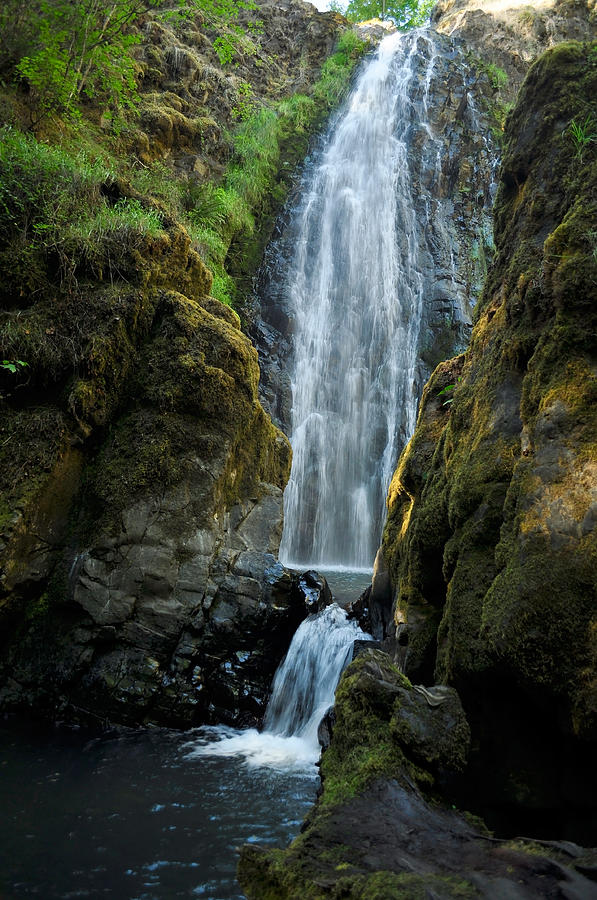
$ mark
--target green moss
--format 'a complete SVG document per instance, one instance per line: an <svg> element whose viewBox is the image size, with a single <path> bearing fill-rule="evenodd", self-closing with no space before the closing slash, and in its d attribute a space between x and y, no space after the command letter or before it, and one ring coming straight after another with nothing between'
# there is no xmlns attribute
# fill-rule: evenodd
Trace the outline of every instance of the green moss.
<svg viewBox="0 0 597 900"><path fill-rule="evenodd" d="M45 617L48 613L50 609L50 601L48 593L43 593L40 597L33 599L28 603L24 612L24 619L29 623L39 618Z"/></svg>
<svg viewBox="0 0 597 900"><path fill-rule="evenodd" d="M397 873L389 871L379 871L368 875L360 874L347 874L340 877L331 886L317 885L318 872L304 872L297 859L294 866L284 866L282 851L263 851L244 847L239 870L239 879L249 900L294 900L300 896L312 900L322 900L329 897L335 900L420 900L426 900L431 894L449 898L472 898L478 896L476 889L467 880L453 876L441 876L430 874ZM337 872L346 871L355 867L348 860L336 867Z"/></svg>
<svg viewBox="0 0 597 900"><path fill-rule="evenodd" d="M37 495L41 485L45 483L65 446L67 435L67 427L63 416L57 408L48 406L20 411L4 407L0 422L0 494L2 501L0 524L1 534L9 529L15 516L24 511Z"/></svg>
<svg viewBox="0 0 597 900"><path fill-rule="evenodd" d="M399 700L392 684L410 690L411 684L385 654L371 651L359 656L344 673L337 689L335 705L336 719L333 742L322 758L321 772L325 788L320 804L322 808L344 802L361 791L375 779L381 777L400 778L405 771L418 783L428 786L433 783L432 777L406 758L400 745L393 737L389 724ZM379 676L374 678L370 671L372 663L379 668Z"/></svg>
<svg viewBox="0 0 597 900"><path fill-rule="evenodd" d="M431 896L439 896L447 898L473 898L479 896L477 889L469 881L453 876L440 876L428 874L396 873L388 871L380 871L368 876L361 875L355 878L348 878L338 881L331 896L348 900L426 900Z"/></svg>
<svg viewBox="0 0 597 900"><path fill-rule="evenodd" d="M594 45L563 44L546 53L531 69L507 125L507 138L495 213L496 255L477 309L471 343L460 369L462 377L447 411L438 409L438 396L448 372L440 367L427 388L414 437L401 459L388 496L389 508L383 546L396 593L399 618L408 623L407 673L418 679L438 679L457 685L486 735L493 732L480 695L487 685L509 684L524 717L524 703L560 710L563 732L587 736L597 734L594 669L597 543L591 509L597 454L597 385L594 368L597 322L593 291L597 277L593 233L596 214L597 155L587 150L580 160L566 134L567 125L593 103L597 90ZM512 802L528 802L519 786L512 785Z"/></svg>

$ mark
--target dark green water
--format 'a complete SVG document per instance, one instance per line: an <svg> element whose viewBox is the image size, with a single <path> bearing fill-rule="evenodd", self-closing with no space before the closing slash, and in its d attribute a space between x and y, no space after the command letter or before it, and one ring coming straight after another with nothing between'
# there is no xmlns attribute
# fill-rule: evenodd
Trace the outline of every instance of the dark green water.
<svg viewBox="0 0 597 900"><path fill-rule="evenodd" d="M97 737L65 730L42 731L4 724L0 731L0 900L35 897L50 900L72 898L117 898L121 900L164 900L172 898L206 898L224 900L243 897L235 878L237 847L246 842L284 846L297 834L303 817L314 800L318 781L313 765L306 772L249 767L237 758L188 758L193 745L208 737L159 729Z"/></svg>

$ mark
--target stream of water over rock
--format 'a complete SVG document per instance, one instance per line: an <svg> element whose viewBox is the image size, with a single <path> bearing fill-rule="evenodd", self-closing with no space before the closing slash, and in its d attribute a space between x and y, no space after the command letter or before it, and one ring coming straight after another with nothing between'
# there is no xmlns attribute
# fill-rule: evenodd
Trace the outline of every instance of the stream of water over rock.
<svg viewBox="0 0 597 900"><path fill-rule="evenodd" d="M299 211L298 241L286 278L294 325L293 333L292 426L293 466L285 497L285 526L280 555L292 567L371 566L379 543L385 512L385 497L398 454L414 430L417 402L415 379L418 341L425 287L423 251L426 220L418 217L413 199L416 193L409 163L413 121L425 122L435 55L434 43L425 32L414 35L394 34L384 39L373 59L362 71L345 110L332 129L318 165L311 168Z"/></svg>
<svg viewBox="0 0 597 900"><path fill-rule="evenodd" d="M236 848L247 842L284 846L295 836L303 818L315 798L318 781L318 724L333 700L335 687L354 640L367 638L336 604L303 621L277 674L263 732L216 727L184 733L162 729L116 732L98 737L70 731L41 732L0 726L0 843L2 859L0 890L2 900L42 897L46 900L107 896L139 900L168 900L175 897L203 897L212 900L236 900L242 896L235 879Z"/></svg>

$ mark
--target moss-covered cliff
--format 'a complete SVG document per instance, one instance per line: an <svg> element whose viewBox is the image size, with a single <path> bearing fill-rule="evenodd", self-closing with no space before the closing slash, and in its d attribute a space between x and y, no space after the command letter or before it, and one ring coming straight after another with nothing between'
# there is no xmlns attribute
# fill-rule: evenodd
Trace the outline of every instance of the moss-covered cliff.
<svg viewBox="0 0 597 900"><path fill-rule="evenodd" d="M477 788L489 807L539 809L560 830L588 827L596 796L592 759L597 733L595 646L597 535L595 528L596 445L595 364L597 324L595 305L596 261L594 233L597 169L595 144L578 136L577 127L594 129L597 56L595 45L570 43L548 52L531 68L508 124L508 137L495 211L497 254L478 309L470 348L462 358L440 366L427 386L416 432L401 460L390 489L383 549L396 594L396 623L402 623L401 642L407 634L406 673L417 681L450 683L459 689L473 727L479 762L494 766L493 787Z"/></svg>
<svg viewBox="0 0 597 900"><path fill-rule="evenodd" d="M239 315L212 295L242 304L243 278L251 275L300 153L344 89L364 45L348 31L338 52L326 60L346 26L336 14L319 14L309 3L261 4L261 28L240 43L234 65L222 65L215 50L216 31L200 17L178 20L150 15L141 20L134 48L138 94L132 109L115 112L95 98L80 101L76 116L58 108L36 121L35 134L22 132L36 100L32 84L2 87L6 124L0 133L0 361L0 664L0 707L79 721L162 722L187 725L208 720L259 720L276 666L305 610L298 584L275 560L283 521L281 500L290 465L290 446L259 405L257 352L240 329Z"/></svg>

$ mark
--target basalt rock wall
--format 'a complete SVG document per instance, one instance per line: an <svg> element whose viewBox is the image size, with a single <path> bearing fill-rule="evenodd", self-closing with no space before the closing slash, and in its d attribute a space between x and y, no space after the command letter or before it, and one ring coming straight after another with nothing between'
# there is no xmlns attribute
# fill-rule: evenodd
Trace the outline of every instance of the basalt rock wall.
<svg viewBox="0 0 597 900"><path fill-rule="evenodd" d="M389 493L383 551L395 593L395 624L399 631L398 654L410 678L427 683L439 681L458 688L473 727L474 750L470 783L498 827L505 827L514 812L532 828L589 838L597 794L592 761L597 737L597 688L595 672L597 540L596 519L596 353L595 285L597 277L594 231L597 167L595 145L579 141L572 126L594 108L597 73L595 44L565 43L546 53L530 70L507 128L507 141L495 211L496 256L478 308L470 348L464 355L439 366L426 388L415 435L402 456ZM490 785L482 773L492 770Z"/></svg>
<svg viewBox="0 0 597 900"><path fill-rule="evenodd" d="M597 14L594 0L534 0L533 4L517 0L439 0L432 11L432 24L443 34L449 35L464 49L472 63L476 61L481 71L489 66L489 74L496 83L496 89L505 103L513 103L530 64L545 50L563 41L591 39L597 25Z"/></svg>
<svg viewBox="0 0 597 900"><path fill-rule="evenodd" d="M426 224L420 250L425 297L418 345L419 355L414 391L419 395L435 364L468 345L471 318L493 250L491 210L499 148L494 133L500 130L492 107L495 91L487 76L470 63L452 39L431 31L418 37L415 56L420 73L418 95L413 98L413 115L407 138L418 219ZM311 168L318 163L327 141L324 135L305 162L302 175L276 225L257 280L249 332L259 352L261 369L260 398L276 424L289 434L290 422L294 316L286 276L295 246L302 237L297 233L298 209L308 184Z"/></svg>

